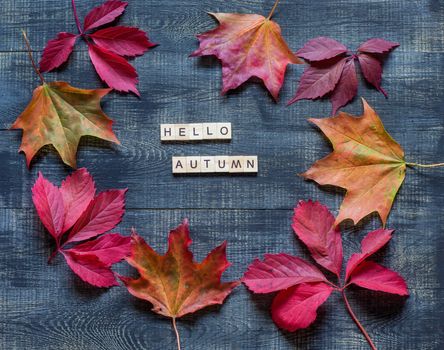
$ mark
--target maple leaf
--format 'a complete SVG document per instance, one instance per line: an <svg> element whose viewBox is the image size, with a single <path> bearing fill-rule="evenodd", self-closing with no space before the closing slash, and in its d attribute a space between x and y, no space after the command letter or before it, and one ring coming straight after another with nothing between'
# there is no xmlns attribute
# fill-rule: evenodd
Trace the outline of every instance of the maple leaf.
<svg viewBox="0 0 444 350"><path fill-rule="evenodd" d="M195 262L188 246L192 243L190 238L188 221L186 218L182 224L170 232L168 240L168 250L165 255L158 255L134 230L132 234L131 247L131 255L127 258L127 262L139 271L140 277L136 279L120 276L130 293L136 297L150 302L153 306L153 311L164 316L172 318L174 328L176 332L179 350L180 344L175 319L213 304L222 304L225 299L239 283L238 281L221 283L220 279L222 274L230 265L226 258L226 241L217 247L200 263Z"/></svg>
<svg viewBox="0 0 444 350"><path fill-rule="evenodd" d="M130 57L144 54L149 49L157 45L149 41L146 32L133 27L118 26L96 29L112 22L123 13L128 3L116 0L110 0L90 11L85 17L83 29L78 18L74 0L71 0L75 19L79 34L75 34L63 32L59 33L55 39L49 40L43 52L40 62L40 68L42 72L54 70L68 60L78 38L83 38L87 43L90 58L100 78L110 87L118 91L127 92L132 92L140 96L136 86L138 82L138 76L136 71L123 56Z"/></svg>
<svg viewBox="0 0 444 350"><path fill-rule="evenodd" d="M84 281L98 287L110 287L118 284L110 266L120 261L130 253L130 237L124 237L117 233L101 235L114 228L120 221L124 213L124 197L127 190L111 190L103 192L96 196L96 189L93 179L86 169L82 168L74 172L63 181L60 188L52 184L40 173L32 189L32 198L39 217L45 227L56 242L56 247L49 260L50 261L60 252L64 257L70 268ZM83 242L74 246L74 242ZM65 248L68 244L71 248Z"/></svg>
<svg viewBox="0 0 444 350"><path fill-rule="evenodd" d="M387 244L392 237L393 230L379 229L369 233L361 242L361 252L353 254L347 263L345 280L339 286L331 282L313 265L299 258L285 254L267 254L262 262L257 259L249 266L242 279L243 283L254 293L263 293L278 292L272 303L271 310L273 320L279 327L289 331L294 331L307 327L314 322L317 316L317 310L328 298L332 292L337 291L341 293L348 311L368 341L372 349L377 349L352 310L345 292L348 287L352 284L371 290L406 296L408 295L407 285L402 277L393 271L367 259ZM334 225L335 219L328 209L318 202L308 201L300 201L294 212L292 227L296 235L308 248L314 260L319 264L336 275L339 281L342 264L342 240L339 228Z"/></svg>
<svg viewBox="0 0 444 350"><path fill-rule="evenodd" d="M356 96L358 88L358 83L354 60L358 61L365 79L378 90L387 97L387 93L381 88L383 54L386 54L400 45L397 43L378 38L371 39L360 45L356 53L350 53L347 47L333 39L326 37L318 37L307 42L304 47L297 51L298 56L308 61L310 65L304 72L301 78L295 97L289 101L288 105L303 99L316 99L329 95L332 105L332 115L336 114L337 111L348 103Z"/></svg>
<svg viewBox="0 0 444 350"><path fill-rule="evenodd" d="M276 101L283 82L287 65L291 63L296 64L303 63L293 53L281 36L281 30L278 24L270 20L279 1L276 1L272 10L267 18L261 15L251 14L223 13L210 13L220 23L217 28L197 36L200 43L199 48L190 55L194 57L213 55L220 59L222 63L223 94L230 90L238 87L253 76L261 79L272 96Z"/></svg>

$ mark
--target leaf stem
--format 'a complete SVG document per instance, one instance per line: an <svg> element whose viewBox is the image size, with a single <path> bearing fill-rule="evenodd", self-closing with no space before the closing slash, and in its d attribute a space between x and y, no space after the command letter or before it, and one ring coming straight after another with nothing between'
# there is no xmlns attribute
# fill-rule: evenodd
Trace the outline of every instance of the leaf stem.
<svg viewBox="0 0 444 350"><path fill-rule="evenodd" d="M178 350L181 350L181 346L180 337L176 324L176 318L174 317L172 317L172 322L173 328L175 332L177 342L177 346Z"/></svg>
<svg viewBox="0 0 444 350"><path fill-rule="evenodd" d="M411 166L413 166L427 168L439 167L444 166L444 163L427 164L410 163L408 162L407 161L406 165Z"/></svg>
<svg viewBox="0 0 444 350"><path fill-rule="evenodd" d="M43 85L44 83L45 85L45 81L33 58L32 54L32 50L28 39L25 31L23 30L22 29L22 33L26 44L29 57L33 67L35 71L39 77Z"/></svg>
<svg viewBox="0 0 444 350"><path fill-rule="evenodd" d="M267 20L270 20L276 9L278 5L280 0L276 0L267 18Z"/></svg>
<svg viewBox="0 0 444 350"><path fill-rule="evenodd" d="M372 350L377 350L377 349L367 332L358 319L354 313L350 305L345 293L345 292L344 288L341 293L348 311L351 317L358 327L366 339Z"/></svg>
<svg viewBox="0 0 444 350"><path fill-rule="evenodd" d="M82 31L81 26L77 12L75 2L75 0L71 0L72 7L75 20L76 24L77 27L80 34L83 34L83 29Z"/></svg>

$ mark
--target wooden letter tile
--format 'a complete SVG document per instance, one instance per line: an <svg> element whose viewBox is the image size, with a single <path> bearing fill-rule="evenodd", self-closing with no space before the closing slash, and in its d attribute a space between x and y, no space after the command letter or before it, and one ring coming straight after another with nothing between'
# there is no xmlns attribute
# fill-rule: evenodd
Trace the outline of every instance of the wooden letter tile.
<svg viewBox="0 0 444 350"><path fill-rule="evenodd" d="M217 128L217 123L203 123L203 134L204 139L210 140L214 140L218 139L219 136Z"/></svg>
<svg viewBox="0 0 444 350"><path fill-rule="evenodd" d="M228 156L216 156L215 159L215 172L218 173L229 173L229 163L230 157Z"/></svg>
<svg viewBox="0 0 444 350"><path fill-rule="evenodd" d="M244 157L242 156L230 156L229 159L229 164L230 168L229 173L243 173L243 161Z"/></svg>
<svg viewBox="0 0 444 350"><path fill-rule="evenodd" d="M258 157L256 156L244 156L243 159L243 171L246 173L257 173L258 171Z"/></svg>
<svg viewBox="0 0 444 350"><path fill-rule="evenodd" d="M186 157L186 172L189 173L200 173L201 171L201 157L197 156L188 156L190 157Z"/></svg>
<svg viewBox="0 0 444 350"><path fill-rule="evenodd" d="M188 125L189 131L189 140L203 140L203 124L199 123L195 124L190 124Z"/></svg>
<svg viewBox="0 0 444 350"><path fill-rule="evenodd" d="M231 123L217 123L218 139L224 140L228 140L232 138L232 132Z"/></svg>
<svg viewBox="0 0 444 350"><path fill-rule="evenodd" d="M175 124L175 140L178 141L188 141L189 139L189 129L187 124Z"/></svg>
<svg viewBox="0 0 444 350"><path fill-rule="evenodd" d="M175 139L175 125L173 124L161 124L160 131L160 135L161 141L174 141Z"/></svg>
<svg viewBox="0 0 444 350"><path fill-rule="evenodd" d="M201 173L214 173L215 171L215 157L213 156L202 156L201 158L200 156L201 164Z"/></svg>
<svg viewBox="0 0 444 350"><path fill-rule="evenodd" d="M186 157L172 157L172 170L173 174L185 173L187 172L186 165Z"/></svg>

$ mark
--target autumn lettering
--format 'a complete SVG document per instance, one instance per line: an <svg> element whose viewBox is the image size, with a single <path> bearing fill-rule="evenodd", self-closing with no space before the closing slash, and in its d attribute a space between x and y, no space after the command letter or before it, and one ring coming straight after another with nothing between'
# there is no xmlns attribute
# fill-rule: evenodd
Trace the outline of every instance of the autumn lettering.
<svg viewBox="0 0 444 350"><path fill-rule="evenodd" d="M187 173L191 174L204 173L258 173L258 156L189 156L187 157L172 157L172 170L173 174Z"/></svg>

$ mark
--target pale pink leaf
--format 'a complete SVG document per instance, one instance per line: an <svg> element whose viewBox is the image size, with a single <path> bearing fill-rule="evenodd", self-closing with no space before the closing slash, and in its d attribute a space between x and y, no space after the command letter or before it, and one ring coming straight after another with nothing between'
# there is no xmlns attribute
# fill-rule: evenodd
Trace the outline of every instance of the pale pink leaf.
<svg viewBox="0 0 444 350"><path fill-rule="evenodd" d="M381 61L370 54L360 53L358 57L362 72L366 80L378 90L382 93L387 97L387 93L385 91L381 86L382 76L382 65Z"/></svg>
<svg viewBox="0 0 444 350"><path fill-rule="evenodd" d="M101 193L92 201L79 219L72 228L68 238L67 242L73 242L85 240L102 234L114 228L121 220L124 213L125 197L126 190L109 190Z"/></svg>
<svg viewBox="0 0 444 350"><path fill-rule="evenodd" d="M255 293L268 293L288 288L297 284L308 282L326 281L325 276L313 265L297 257L281 253L279 254L266 254L263 261L257 259L249 266L242 279L242 281L249 289Z"/></svg>
<svg viewBox="0 0 444 350"><path fill-rule="evenodd" d="M63 234L64 214L64 207L63 198L59 188L44 178L40 171L38 177L32 189L32 199L41 221L50 234L58 241L59 237Z"/></svg>
<svg viewBox="0 0 444 350"><path fill-rule="evenodd" d="M272 318L276 325L281 328L291 332L308 327L308 326L314 322L317 316L317 310L328 298L333 290L332 287L324 283L320 283L306 284L304 283L279 292L277 296L274 298L271 309L272 309Z"/></svg>
<svg viewBox="0 0 444 350"><path fill-rule="evenodd" d="M392 234L394 230L381 229L377 229L367 234L367 236L362 240L361 245L361 253L356 253L351 256L347 264L346 271L346 281L347 281L357 266L370 256L376 252L380 249L392 238Z"/></svg>
<svg viewBox="0 0 444 350"><path fill-rule="evenodd" d="M313 65L308 67L304 72L301 78L295 97L288 102L289 105L299 100L306 99L314 99L322 97L333 90L337 84L341 76L346 61L346 57L331 65Z"/></svg>
<svg viewBox="0 0 444 350"><path fill-rule="evenodd" d="M296 55L307 60L312 61L320 61L330 59L337 56L348 52L348 48L336 40L326 37L319 37L314 39L309 40L301 49L296 52Z"/></svg>
<svg viewBox="0 0 444 350"><path fill-rule="evenodd" d="M371 53L375 53L382 54L390 51L395 48L399 46L399 43L389 41L379 38L374 38L367 41L360 45L358 49L358 51L362 52Z"/></svg>
<svg viewBox="0 0 444 350"><path fill-rule="evenodd" d="M335 219L326 206L310 200L306 202L300 201L298 205L294 210L294 214L292 223L292 227L296 235L302 240L309 250L313 258L317 263L335 274L339 277L342 265L343 254L341 234L339 227L334 225Z"/></svg>
<svg viewBox="0 0 444 350"><path fill-rule="evenodd" d="M63 254L69 266L72 270L75 273L84 281L97 287L110 287L119 285L112 270L95 255L79 254L72 252L65 252L64 250Z"/></svg>
<svg viewBox="0 0 444 350"><path fill-rule="evenodd" d="M114 0L109 0L103 4L94 8L85 16L84 23L84 32L96 28L109 23L113 21L118 17L124 12L125 8L128 4L127 2L118 1Z"/></svg>
<svg viewBox="0 0 444 350"><path fill-rule="evenodd" d="M358 89L358 82L354 60L350 59L345 65L340 79L336 87L330 97L332 104L332 115L335 115L340 108L344 106L349 102L356 96Z"/></svg>
<svg viewBox="0 0 444 350"><path fill-rule="evenodd" d="M63 232L67 231L79 218L86 209L91 201L93 200L96 192L94 181L89 173L84 167L76 171L66 178L62 183L60 189L63 197L65 213L64 216L64 225Z"/></svg>
<svg viewBox="0 0 444 350"><path fill-rule="evenodd" d="M147 34L143 31L133 27L116 26L114 27L105 28L92 33L90 36L97 45L119 55L131 57L132 56L141 55L150 48L156 45L149 41Z"/></svg>
<svg viewBox="0 0 444 350"><path fill-rule="evenodd" d="M117 55L110 51L96 45L88 43L88 51L92 62L100 78L110 87L118 91L127 92L132 92L139 96L140 95L136 87L138 80L138 75L134 67L127 62L123 57Z"/></svg>
<svg viewBox="0 0 444 350"><path fill-rule="evenodd" d="M117 263L129 255L131 248L131 237L122 236L116 233L110 233L102 236L96 239L79 244L73 248L66 251L77 253L77 255L94 255L107 266Z"/></svg>
<svg viewBox="0 0 444 350"><path fill-rule="evenodd" d="M48 41L44 50L39 64L41 72L45 72L50 71L57 68L65 62L66 62L72 52L74 46L78 35L70 33L64 32L59 32L56 38Z"/></svg>
<svg viewBox="0 0 444 350"><path fill-rule="evenodd" d="M354 270L350 277L349 282L364 288L372 290L396 294L404 296L409 294L405 280L397 273L374 262L370 261L364 261Z"/></svg>

